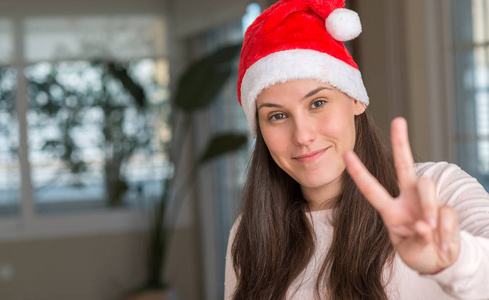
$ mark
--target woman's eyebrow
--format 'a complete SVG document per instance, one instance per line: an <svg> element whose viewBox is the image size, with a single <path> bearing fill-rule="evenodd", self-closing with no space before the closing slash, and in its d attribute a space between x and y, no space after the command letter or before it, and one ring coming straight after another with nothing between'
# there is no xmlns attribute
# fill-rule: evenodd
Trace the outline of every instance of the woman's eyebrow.
<svg viewBox="0 0 489 300"><path fill-rule="evenodd" d="M327 89L327 90L331 90L333 89L328 87L322 86L321 86L311 91L301 99L301 101L313 96L314 95L321 91ZM261 109L263 107L282 108L282 106L278 104L272 103L262 103L258 108L257 110Z"/></svg>
<svg viewBox="0 0 489 300"><path fill-rule="evenodd" d="M262 103L258 108L257 110L261 109L263 107L281 108L282 108L282 106L278 104L272 103Z"/></svg>
<svg viewBox="0 0 489 300"><path fill-rule="evenodd" d="M321 86L313 90L303 97L301 100L304 100L310 97L311 97L322 90L326 89L331 90L332 90L331 88L323 86Z"/></svg>

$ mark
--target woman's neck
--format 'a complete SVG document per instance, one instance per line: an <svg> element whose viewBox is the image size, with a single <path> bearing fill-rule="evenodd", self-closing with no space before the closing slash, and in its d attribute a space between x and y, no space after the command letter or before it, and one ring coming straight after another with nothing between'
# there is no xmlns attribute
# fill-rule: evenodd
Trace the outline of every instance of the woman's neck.
<svg viewBox="0 0 489 300"><path fill-rule="evenodd" d="M310 211L314 211L330 209L334 207L339 198L341 194L341 186L342 188L341 180L341 176L334 181L319 187L312 188L301 186L302 193L304 198L308 203Z"/></svg>

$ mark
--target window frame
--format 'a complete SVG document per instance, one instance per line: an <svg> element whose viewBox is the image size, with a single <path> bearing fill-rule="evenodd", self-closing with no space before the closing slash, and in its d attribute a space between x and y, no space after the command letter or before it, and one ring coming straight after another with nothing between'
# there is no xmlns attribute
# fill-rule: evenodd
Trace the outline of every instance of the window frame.
<svg viewBox="0 0 489 300"><path fill-rule="evenodd" d="M3 12L0 16L12 22L12 32L14 43L14 55L11 62L2 66L14 68L17 73L17 86L15 100L15 112L17 119L19 131L18 135L19 143L18 161L21 179L18 195L19 199L19 215L0 217L0 242L22 240L80 236L102 234L112 234L146 230L148 226L148 217L150 210L146 208L122 208L58 214L36 214L35 201L31 179L31 169L28 158L29 154L28 143L27 118L28 104L27 98L28 84L23 72L27 66L37 63L32 61L26 62L23 56L25 52L23 36L24 30L24 21L30 17L37 17L37 15L25 15L13 14L7 17ZM190 223L189 217L182 216L177 223L177 227L186 226ZM169 59L167 55L150 57L154 59ZM162 17L167 23L165 14L162 12L157 15ZM50 60L49 63L54 63L65 60ZM60 14L59 16L73 16L72 14ZM155 15L155 11L151 11L148 16ZM87 15L80 13L73 17ZM132 12L130 14L139 15L141 14Z"/></svg>

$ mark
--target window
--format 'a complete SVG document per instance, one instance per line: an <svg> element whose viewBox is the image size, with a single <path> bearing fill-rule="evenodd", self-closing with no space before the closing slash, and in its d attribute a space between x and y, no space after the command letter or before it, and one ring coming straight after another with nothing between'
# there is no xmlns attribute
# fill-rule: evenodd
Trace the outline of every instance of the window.
<svg viewBox="0 0 489 300"><path fill-rule="evenodd" d="M15 69L10 67L0 67L0 217L7 216L17 215L19 211L19 191L21 183L20 174L20 169L18 157L19 138L18 131L19 130L15 111L15 96L17 77L17 73Z"/></svg>
<svg viewBox="0 0 489 300"><path fill-rule="evenodd" d="M165 24L163 18L155 15L106 16L34 17L17 17L13 19L0 19L0 216L12 216L19 220L45 215L100 211L120 211L111 208L146 206L162 195L162 180L173 172L164 151L165 143L170 141L169 64L166 55ZM22 144L27 145L27 151L18 151ZM25 79L20 85L19 74Z"/></svg>
<svg viewBox="0 0 489 300"><path fill-rule="evenodd" d="M74 61L55 63L44 62L31 65L24 70L29 83L27 120L29 153L31 176L37 210L44 213L61 211L137 205L142 201L160 196L163 177L167 168L166 159L161 150L161 143L165 136L158 135L158 128L165 128L166 124L158 122L164 119L161 115L168 109L165 104L167 96L162 89L165 84L157 84L152 78L157 71L158 63L163 63L163 72L167 72L164 60L143 59L130 63L123 63L83 61ZM138 88L131 92L123 83L127 74L143 87L146 97L136 95Z"/></svg>
<svg viewBox="0 0 489 300"><path fill-rule="evenodd" d="M455 88L456 92L455 115L456 124L455 129L455 135L457 155L457 161L462 168L477 178L482 185L489 191L489 20L489 2L482 0L453 0L455 67Z"/></svg>
<svg viewBox="0 0 489 300"><path fill-rule="evenodd" d="M18 125L15 111L15 100L17 85L17 71L7 64L13 60L13 47L14 43L12 23L10 19L0 18L0 120L0 217L10 216L18 214L19 208L19 191L21 183L20 176L20 167L17 153L19 145Z"/></svg>

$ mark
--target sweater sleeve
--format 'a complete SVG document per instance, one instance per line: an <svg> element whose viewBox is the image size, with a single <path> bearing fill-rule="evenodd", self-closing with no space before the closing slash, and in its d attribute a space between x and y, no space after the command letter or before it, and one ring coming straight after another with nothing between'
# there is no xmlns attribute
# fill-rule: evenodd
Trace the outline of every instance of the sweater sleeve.
<svg viewBox="0 0 489 300"><path fill-rule="evenodd" d="M226 256L225 271L225 279L224 300L231 300L233 296L237 284L237 280L233 265L233 261L231 253L232 246L240 220L240 216L239 216L232 227L229 236Z"/></svg>
<svg viewBox="0 0 489 300"><path fill-rule="evenodd" d="M460 299L489 299L489 195L479 183L472 177L455 165L444 162L438 163L429 163L417 164L416 169L418 175L432 178L436 184L437 194L441 202L454 208L458 212L461 235L461 252L456 262L451 266L441 272L434 275L421 275L424 277L431 278L435 280L447 294Z"/></svg>

